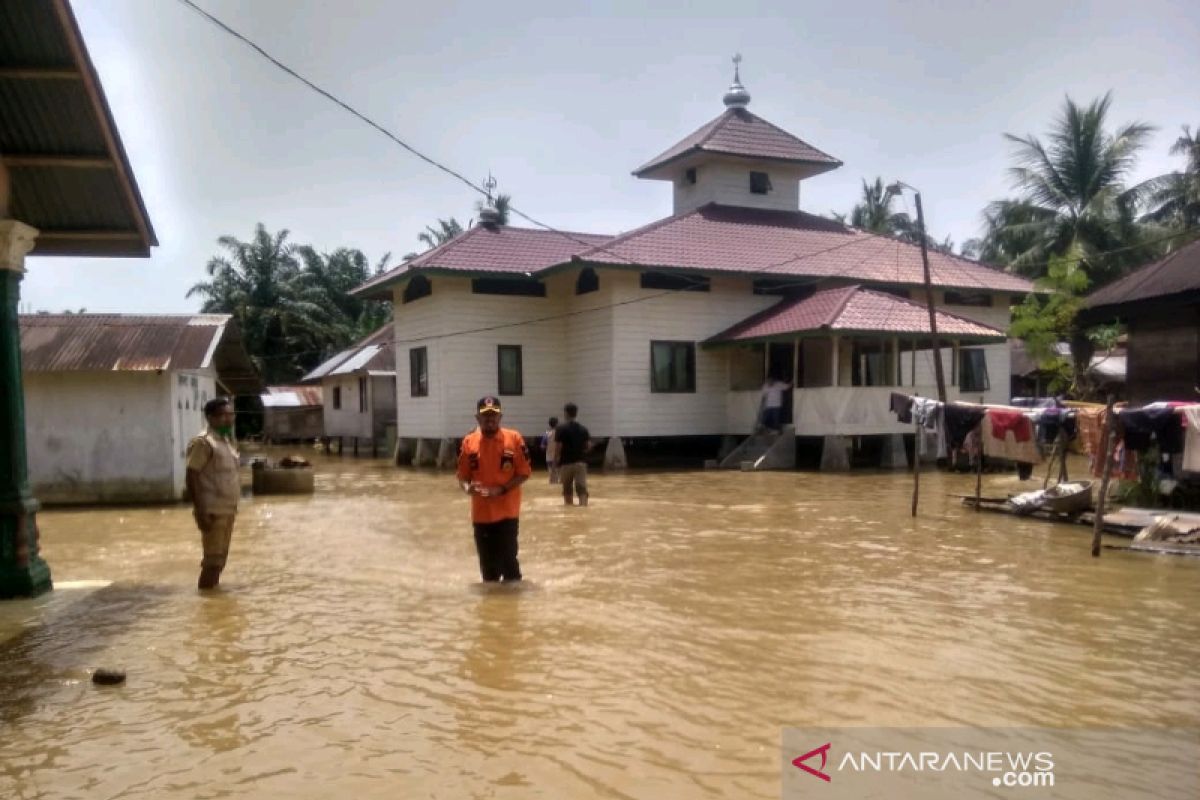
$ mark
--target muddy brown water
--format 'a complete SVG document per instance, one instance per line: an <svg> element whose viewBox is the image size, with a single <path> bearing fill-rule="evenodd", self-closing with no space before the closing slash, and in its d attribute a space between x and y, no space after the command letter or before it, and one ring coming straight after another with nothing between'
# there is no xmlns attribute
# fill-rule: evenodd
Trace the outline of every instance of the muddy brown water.
<svg viewBox="0 0 1200 800"><path fill-rule="evenodd" d="M948 495L974 491L972 476L925 473L920 517L908 517L911 478L905 474L680 472L593 476L593 506L566 509L540 473L526 489L520 556L530 583L518 592L479 588L466 501L447 474L396 469L376 460L320 459L313 497L250 499L239 516L224 592L202 597L194 590L199 542L186 507L50 510L38 518L58 589L41 599L0 603L0 798L398 797L493 798L777 798L783 726L908 726L1195 727L1200 718L1200 560L1108 552L1094 561L1084 528L971 512ZM88 674L100 666L128 671L124 687L93 687ZM1016 491L1015 476L985 476L985 495Z"/></svg>

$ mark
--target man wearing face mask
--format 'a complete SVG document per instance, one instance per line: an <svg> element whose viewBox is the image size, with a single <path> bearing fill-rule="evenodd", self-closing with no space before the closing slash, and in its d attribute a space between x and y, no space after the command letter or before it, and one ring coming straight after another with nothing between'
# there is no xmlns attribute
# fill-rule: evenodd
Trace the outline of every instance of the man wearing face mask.
<svg viewBox="0 0 1200 800"><path fill-rule="evenodd" d="M499 398L487 396L478 401L476 418L478 428L466 436L461 445L456 474L461 489L471 496L474 533L482 580L486 582L522 580L518 557L518 541L521 486L531 474L531 467L525 442L519 432L500 427L502 413Z"/></svg>
<svg viewBox="0 0 1200 800"><path fill-rule="evenodd" d="M199 589L215 589L227 559L240 494L239 463L234 434L234 412L232 401L226 398L217 398L207 402L204 407L207 424L205 431L190 441L187 450L186 486L194 508L194 516L202 536L203 556L198 584Z"/></svg>

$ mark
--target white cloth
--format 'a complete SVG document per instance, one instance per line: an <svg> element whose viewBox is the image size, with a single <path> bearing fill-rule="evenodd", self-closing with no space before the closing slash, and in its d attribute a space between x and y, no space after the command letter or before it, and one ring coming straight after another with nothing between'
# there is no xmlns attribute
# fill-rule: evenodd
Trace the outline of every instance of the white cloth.
<svg viewBox="0 0 1200 800"><path fill-rule="evenodd" d="M783 406L783 400L784 392L790 388L790 384L781 381L773 380L768 380L764 385L762 390L763 404L765 409L780 408Z"/></svg>
<svg viewBox="0 0 1200 800"><path fill-rule="evenodd" d="M1200 473L1200 406L1189 406L1181 409L1185 416L1186 425L1182 469L1186 472Z"/></svg>

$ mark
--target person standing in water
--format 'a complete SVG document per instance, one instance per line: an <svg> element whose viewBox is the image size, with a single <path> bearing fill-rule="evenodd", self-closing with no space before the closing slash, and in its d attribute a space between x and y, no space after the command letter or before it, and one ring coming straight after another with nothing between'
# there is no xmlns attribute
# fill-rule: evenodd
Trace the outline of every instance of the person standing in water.
<svg viewBox="0 0 1200 800"><path fill-rule="evenodd" d="M519 519L521 502L521 486L532 473L527 447L519 432L501 427L502 410L500 400L493 396L485 396L478 401L476 419L478 427L464 438L460 450L456 473L460 488L471 496L472 521L481 577L484 582L520 581L522 577L518 556Z"/></svg>
<svg viewBox="0 0 1200 800"><path fill-rule="evenodd" d="M548 430L542 435L540 446L545 458L549 474L549 483L553 485L559 483L559 470L557 461L559 446L555 438L555 432L559 422L557 417L550 417L548 421Z"/></svg>
<svg viewBox="0 0 1200 800"><path fill-rule="evenodd" d="M575 420L579 410L575 404L569 402L564 407L565 422L559 425L555 432L555 439L558 444L558 462L564 505L573 505L573 494L578 494L579 506L587 506L589 498L585 457L592 445L588 429Z"/></svg>
<svg viewBox="0 0 1200 800"><path fill-rule="evenodd" d="M193 506L194 517L201 534L203 553L198 588L204 590L216 588L227 560L240 495L239 460L234 433L234 412L232 401L227 398L216 398L205 403L204 409L207 425L205 431L191 440L187 446L186 487Z"/></svg>

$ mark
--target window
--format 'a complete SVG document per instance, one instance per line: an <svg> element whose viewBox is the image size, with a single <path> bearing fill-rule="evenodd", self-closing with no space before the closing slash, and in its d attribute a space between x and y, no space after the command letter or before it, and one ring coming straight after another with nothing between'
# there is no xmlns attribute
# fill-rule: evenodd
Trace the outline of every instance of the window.
<svg viewBox="0 0 1200 800"><path fill-rule="evenodd" d="M981 392L989 390L990 385L987 367L986 352L980 348L963 348L959 350L958 367L959 391L968 392Z"/></svg>
<svg viewBox="0 0 1200 800"><path fill-rule="evenodd" d="M951 305L973 306L978 307L992 307L992 295L985 292L961 292L947 291L944 296L946 304Z"/></svg>
<svg viewBox="0 0 1200 800"><path fill-rule="evenodd" d="M761 278L752 280L752 293L756 295L798 297L812 294L814 290L813 283L809 280L790 278L781 279L775 278Z"/></svg>
<svg viewBox="0 0 1200 800"><path fill-rule="evenodd" d="M749 173L750 181L750 193L764 195L769 193L773 188L768 173L762 172L752 171Z"/></svg>
<svg viewBox="0 0 1200 800"><path fill-rule="evenodd" d="M366 413L368 409L368 381L367 377L358 377L359 413Z"/></svg>
<svg viewBox="0 0 1200 800"><path fill-rule="evenodd" d="M428 356L426 347L419 347L409 349L410 373L410 393L412 397L423 397L428 396L429 389L428 370Z"/></svg>
<svg viewBox="0 0 1200 800"><path fill-rule="evenodd" d="M761 389L765 378L765 371L766 349L763 343L736 346L729 351L730 374L730 389L736 391Z"/></svg>
<svg viewBox="0 0 1200 800"><path fill-rule="evenodd" d="M693 185L697 183L697 170L694 166L693 168L688 168L685 173L685 180L687 184Z"/></svg>
<svg viewBox="0 0 1200 800"><path fill-rule="evenodd" d="M337 410L341 409L341 386L338 386L333 387L332 401L333 409Z"/></svg>
<svg viewBox="0 0 1200 800"><path fill-rule="evenodd" d="M668 273L648 271L641 273L640 280L641 288L667 290L705 292L710 290L709 279L703 276L680 273Z"/></svg>
<svg viewBox="0 0 1200 800"><path fill-rule="evenodd" d="M580 271L577 280L575 288L575 295L581 295L599 290L599 279L595 270L589 266Z"/></svg>
<svg viewBox="0 0 1200 800"><path fill-rule="evenodd" d="M421 275L415 275L408 283L405 287L402 297L402 303L408 303L430 295L432 291L431 283L428 278Z"/></svg>
<svg viewBox="0 0 1200 800"><path fill-rule="evenodd" d="M658 393L690 393L695 391L695 345L691 342L651 341L651 391Z"/></svg>
<svg viewBox="0 0 1200 800"><path fill-rule="evenodd" d="M472 293L479 294L542 297L546 297L546 286L536 279L479 278L472 280Z"/></svg>
<svg viewBox="0 0 1200 800"><path fill-rule="evenodd" d="M522 347L515 345L499 345L497 349L498 369L498 395L521 395L523 391L522 364Z"/></svg>
<svg viewBox="0 0 1200 800"><path fill-rule="evenodd" d="M849 344L851 355L851 386L894 386L897 373L891 341L883 338L856 338L843 340L843 346Z"/></svg>

